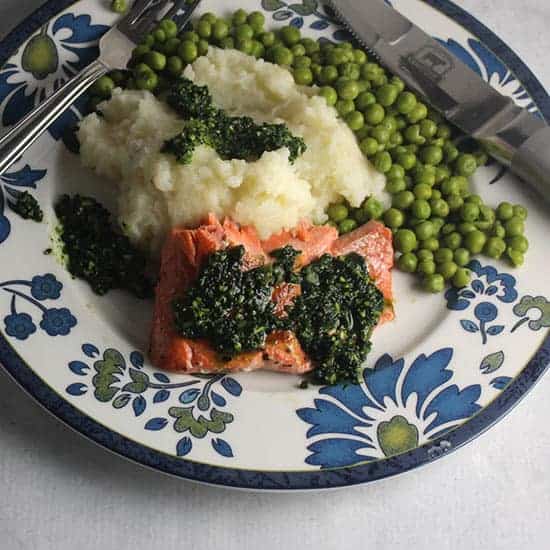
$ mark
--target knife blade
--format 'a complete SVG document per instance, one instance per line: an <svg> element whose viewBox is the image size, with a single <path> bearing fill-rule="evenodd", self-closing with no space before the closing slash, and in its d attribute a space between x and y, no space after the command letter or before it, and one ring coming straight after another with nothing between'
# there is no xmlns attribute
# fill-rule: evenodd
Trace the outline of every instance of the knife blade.
<svg viewBox="0 0 550 550"><path fill-rule="evenodd" d="M480 141L491 155L528 181L546 197L550 196L550 129L542 119L517 106L511 98L501 95L469 67L449 52L445 47L382 0L327 0L337 17L354 37L368 49L373 51L387 69L405 82L407 86L421 96L435 109L465 133Z"/></svg>

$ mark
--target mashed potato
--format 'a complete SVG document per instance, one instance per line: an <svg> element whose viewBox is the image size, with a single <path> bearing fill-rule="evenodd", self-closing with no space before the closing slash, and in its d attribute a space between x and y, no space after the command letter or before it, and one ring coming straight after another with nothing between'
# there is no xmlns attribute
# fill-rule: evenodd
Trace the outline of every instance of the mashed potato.
<svg viewBox="0 0 550 550"><path fill-rule="evenodd" d="M353 133L337 116L336 112L310 89L297 86L287 70L236 51L211 48L208 55L200 58L186 70L185 76L200 85L207 85L217 105L232 115L249 115L258 122L285 123L293 134L304 138L309 149L291 165L287 148L264 153L258 161L222 160L214 150L203 146L197 148L190 165L179 165L173 157L160 152L163 142L181 131L185 124L171 109L147 92L116 90L111 100L101 104L102 117L92 113L82 121L79 132L82 162L118 184L119 196L119 216L131 239L157 256L168 229L175 225L197 225L208 212L231 217L242 224L253 224L264 238L283 229L293 227L304 217L320 223L326 220L325 209L330 204L344 196L356 208L369 194L383 199L384 177L376 172L360 151Z"/></svg>

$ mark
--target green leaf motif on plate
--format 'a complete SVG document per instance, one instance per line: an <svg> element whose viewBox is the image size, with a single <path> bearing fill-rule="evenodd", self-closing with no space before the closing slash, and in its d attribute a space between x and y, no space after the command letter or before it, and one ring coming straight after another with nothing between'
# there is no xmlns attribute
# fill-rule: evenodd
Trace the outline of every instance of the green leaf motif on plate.
<svg viewBox="0 0 550 550"><path fill-rule="evenodd" d="M143 393L148 389L150 380L147 374L136 369L130 368L129 371L129 375L133 382L128 383L123 387L123 391L128 391L132 393L139 394Z"/></svg>
<svg viewBox="0 0 550 550"><path fill-rule="evenodd" d="M308 16L312 14L317 10L318 4L317 0L303 0L301 4L292 4L287 7L292 10L299 15L304 16Z"/></svg>
<svg viewBox="0 0 550 550"><path fill-rule="evenodd" d="M287 5L283 2L279 0L262 0L262 8L266 10L267 11L275 11L281 8L286 6Z"/></svg>
<svg viewBox="0 0 550 550"><path fill-rule="evenodd" d="M171 417L175 418L174 429L180 434L190 430L191 435L196 438L204 438L209 432L214 433L221 433L225 430L226 426L234 420L234 416L229 413L219 411L214 408L211 410L209 419L201 415L197 419L193 415L194 407L171 407L168 412Z"/></svg>
<svg viewBox="0 0 550 550"><path fill-rule="evenodd" d="M419 435L418 428L414 425L408 422L406 418L400 415L393 417L390 421L382 422L378 425L377 434L379 445L385 456L392 456L406 452L417 447L419 440Z"/></svg>
<svg viewBox="0 0 550 550"><path fill-rule="evenodd" d="M97 373L92 379L92 383L95 388L94 394L97 400L101 402L110 402L120 389L112 386L120 380L119 376L123 374L126 364L123 356L116 349L107 349L103 355L103 359L94 363L94 368Z"/></svg>
<svg viewBox="0 0 550 550"><path fill-rule="evenodd" d="M489 374L494 372L499 369L502 365L504 361L504 353L501 351L499 351L486 356L482 361L480 365L480 370L485 374Z"/></svg>

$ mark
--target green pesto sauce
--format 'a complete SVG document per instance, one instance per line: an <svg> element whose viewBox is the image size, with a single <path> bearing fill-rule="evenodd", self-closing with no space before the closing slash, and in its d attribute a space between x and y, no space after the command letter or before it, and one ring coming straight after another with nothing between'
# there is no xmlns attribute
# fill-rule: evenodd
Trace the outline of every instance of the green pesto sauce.
<svg viewBox="0 0 550 550"><path fill-rule="evenodd" d="M205 338L226 360L242 352L263 349L269 334L276 330L290 330L295 333L304 349L317 365L313 378L316 383L329 384L358 381L358 373L371 348L370 336L384 308L383 296L370 278L363 258L355 254L335 258L327 254L298 272L292 271L298 253L289 246L274 253L275 263L244 272L242 261L245 252L242 246L218 252L210 256L195 285L187 292L185 297L174 302L175 324L179 334L189 338ZM301 285L302 293L287 310L288 315L282 318L275 315L271 297L275 286L283 282L290 282Z"/></svg>
<svg viewBox="0 0 550 550"><path fill-rule="evenodd" d="M120 233L112 222L110 213L94 199L88 197L63 195L55 206L55 211L60 223L57 232L62 245L62 253L66 260L67 269L73 276L87 281L95 293L102 295L113 289L125 289L140 298L152 296L152 285L146 276L146 257L132 246L128 238Z"/></svg>
<svg viewBox="0 0 550 550"><path fill-rule="evenodd" d="M12 210L25 220L32 220L40 223L43 219L43 212L35 198L31 194L24 190L23 192L19 193L15 202L10 204Z"/></svg>
<svg viewBox="0 0 550 550"><path fill-rule="evenodd" d="M181 78L171 87L166 96L167 103L187 121L183 132L165 142L163 152L173 154L181 164L187 164L191 162L195 150L198 146L203 145L214 148L223 159L241 159L249 161L256 160L265 152L287 147L290 153L289 158L291 164L306 151L306 145L302 138L295 137L284 124L257 124L249 117L231 117L215 106L207 87L198 86L189 80Z"/></svg>

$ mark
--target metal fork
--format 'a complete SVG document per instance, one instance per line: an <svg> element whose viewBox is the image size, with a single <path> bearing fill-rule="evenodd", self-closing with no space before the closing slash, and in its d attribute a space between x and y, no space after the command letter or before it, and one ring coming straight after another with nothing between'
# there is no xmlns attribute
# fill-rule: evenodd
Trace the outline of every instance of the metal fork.
<svg viewBox="0 0 550 550"><path fill-rule="evenodd" d="M0 138L0 175L4 174L9 167L36 141L40 135L96 81L110 70L126 67L135 46L146 33L150 32L161 18L169 18L175 20L179 31L184 27L202 0L194 0L191 4L186 0L135 0L131 10L120 20L118 24L107 32L100 40L100 54L98 58L67 82L28 114ZM178 17L178 13L183 6L188 6L185 15Z"/></svg>

